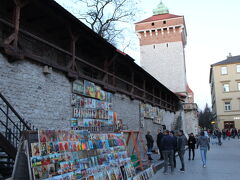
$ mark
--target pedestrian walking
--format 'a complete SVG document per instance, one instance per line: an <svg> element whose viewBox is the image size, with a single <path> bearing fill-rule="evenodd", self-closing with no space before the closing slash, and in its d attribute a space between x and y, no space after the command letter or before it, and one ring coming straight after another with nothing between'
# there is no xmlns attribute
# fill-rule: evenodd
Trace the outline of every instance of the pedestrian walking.
<svg viewBox="0 0 240 180"><path fill-rule="evenodd" d="M181 162L181 166L182 166L180 170L182 172L186 171L185 170L184 157L185 151L185 147L187 144L187 139L184 134L183 131L184 130L180 130L178 134L177 143L177 149L179 157Z"/></svg>
<svg viewBox="0 0 240 180"><path fill-rule="evenodd" d="M217 132L218 144L218 145L222 145L221 138L222 134L220 130L218 128Z"/></svg>
<svg viewBox="0 0 240 180"><path fill-rule="evenodd" d="M148 152L147 150L148 160L153 160L151 156L152 152L152 150L154 143L153 137L151 136L150 131L148 131L146 136L145 137L147 142L147 146Z"/></svg>
<svg viewBox="0 0 240 180"><path fill-rule="evenodd" d="M160 128L157 136L157 144L159 151L160 155L160 159L158 160L164 160L162 150L161 142L164 135L163 134L161 131L161 130Z"/></svg>
<svg viewBox="0 0 240 180"><path fill-rule="evenodd" d="M222 129L222 133L223 139L224 141L226 138L226 129Z"/></svg>
<svg viewBox="0 0 240 180"><path fill-rule="evenodd" d="M235 138L238 134L238 132L236 128L234 128L233 131L234 135L233 137L235 140Z"/></svg>
<svg viewBox="0 0 240 180"><path fill-rule="evenodd" d="M226 132L226 136L228 137L228 141L229 139L230 141L231 133L230 129L227 129Z"/></svg>
<svg viewBox="0 0 240 180"><path fill-rule="evenodd" d="M174 140L174 147L173 158L174 168L176 168L176 159L177 145L177 137L175 135L174 131L170 131L170 136L172 136Z"/></svg>
<svg viewBox="0 0 240 180"><path fill-rule="evenodd" d="M174 147L176 142L175 142L173 137L169 135L169 131L167 129L164 133L164 138L163 136L161 143L162 143L161 147L162 145L162 149L164 160L164 169L163 173L166 174L168 173L168 163L170 163L171 171L172 174L174 171L173 157L174 153Z"/></svg>
<svg viewBox="0 0 240 180"><path fill-rule="evenodd" d="M188 142L189 156L189 160L191 160L191 151L192 153L192 160L194 160L195 156L195 150L196 138L195 138L193 133L191 133L189 137Z"/></svg>
<svg viewBox="0 0 240 180"><path fill-rule="evenodd" d="M238 139L240 139L240 129L238 129Z"/></svg>
<svg viewBox="0 0 240 180"><path fill-rule="evenodd" d="M201 132L197 142L197 149L200 145L201 160L202 159L203 166L205 169L206 165L207 155L207 150L210 150L210 146L208 138L204 135L204 132Z"/></svg>

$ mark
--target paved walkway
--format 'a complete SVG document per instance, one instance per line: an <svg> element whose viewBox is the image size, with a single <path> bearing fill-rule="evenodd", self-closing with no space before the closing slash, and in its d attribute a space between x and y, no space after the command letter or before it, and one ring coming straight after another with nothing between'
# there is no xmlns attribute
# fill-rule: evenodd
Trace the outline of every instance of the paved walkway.
<svg viewBox="0 0 240 180"><path fill-rule="evenodd" d="M207 155L207 167L203 169L199 149L195 150L196 155L195 160L188 160L188 150L185 154L185 161L186 171L183 173L179 172L180 166L180 162L177 156L177 167L173 175L172 174L164 175L163 173L163 169L159 170L154 177L150 180L165 180L163 179L170 180L240 180L240 141L231 139L230 141L227 140L223 141L223 145L219 146L215 144L213 146L211 143L211 149Z"/></svg>

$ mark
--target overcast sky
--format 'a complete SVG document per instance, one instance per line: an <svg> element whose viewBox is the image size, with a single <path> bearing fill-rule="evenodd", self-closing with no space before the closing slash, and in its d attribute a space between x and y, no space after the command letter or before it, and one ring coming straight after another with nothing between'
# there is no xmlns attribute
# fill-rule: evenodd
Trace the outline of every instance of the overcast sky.
<svg viewBox="0 0 240 180"><path fill-rule="evenodd" d="M239 21L240 13L240 0L163 0L163 3L168 7L171 14L180 15L184 15L188 37L187 38L187 45L185 49L187 72L187 76L188 84L195 94L195 101L202 110L207 102L211 106L211 100L209 84L209 75L210 65L214 63L225 59L230 51L233 55L240 55L240 19ZM161 0L140 0L140 9L143 10L139 12L136 22L152 16L152 10L158 5ZM140 60L140 52L138 43L136 43L133 50L129 49L125 51L135 59L138 64ZM137 42L137 37L134 33L134 25L130 26L132 34L128 34ZM55 0L63 5L70 6L70 0Z"/></svg>

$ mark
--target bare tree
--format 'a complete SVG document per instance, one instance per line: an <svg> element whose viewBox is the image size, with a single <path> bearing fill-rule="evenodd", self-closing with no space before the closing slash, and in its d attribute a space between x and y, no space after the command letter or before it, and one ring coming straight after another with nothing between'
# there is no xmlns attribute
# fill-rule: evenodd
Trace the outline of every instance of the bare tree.
<svg viewBox="0 0 240 180"><path fill-rule="evenodd" d="M75 2L79 7L79 9L76 15L77 15L79 19L84 20L89 27L109 42L115 45L121 43L124 38L124 34L127 29L126 23L132 23L136 14L138 10L137 5L139 1L133 0L75 0ZM126 43L128 48L129 44L130 43Z"/></svg>

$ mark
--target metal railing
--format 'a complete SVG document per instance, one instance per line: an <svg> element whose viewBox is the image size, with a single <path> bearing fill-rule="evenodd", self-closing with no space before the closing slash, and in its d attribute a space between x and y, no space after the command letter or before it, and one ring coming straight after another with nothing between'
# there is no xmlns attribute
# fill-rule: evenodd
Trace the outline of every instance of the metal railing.
<svg viewBox="0 0 240 180"><path fill-rule="evenodd" d="M16 111L13 107L1 93L0 91L0 131L2 134L8 141L10 143L11 143L16 149L19 143L21 134L22 131L27 130L35 129L33 125L32 127L31 124L24 120Z"/></svg>

